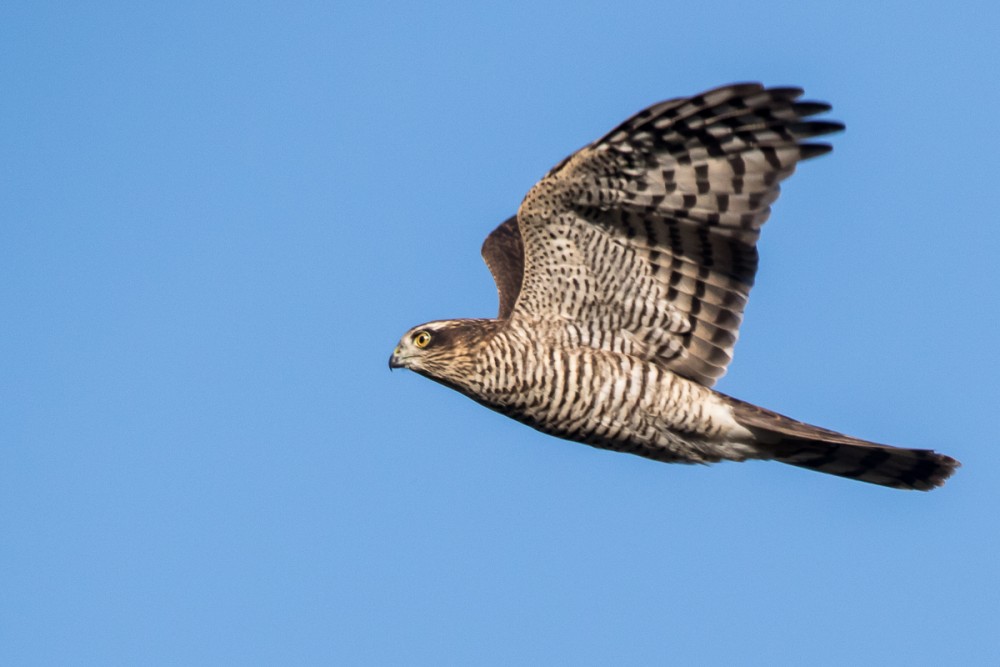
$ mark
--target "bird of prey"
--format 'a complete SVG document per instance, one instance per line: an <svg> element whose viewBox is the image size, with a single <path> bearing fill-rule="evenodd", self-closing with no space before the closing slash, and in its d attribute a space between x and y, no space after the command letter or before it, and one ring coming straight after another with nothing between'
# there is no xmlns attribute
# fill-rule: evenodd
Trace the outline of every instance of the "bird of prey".
<svg viewBox="0 0 1000 667"><path fill-rule="evenodd" d="M408 368L545 433L605 449L627 452L663 462L702 463L764 459L894 488L928 490L942 485L960 463L934 451L881 445L803 423L710 389L729 364L758 261L756 242L783 180L791 175L799 161L827 153L831 146L809 140L844 129L841 123L810 118L831 108L825 103L800 100L802 89L747 83L724 86L687 98L670 99L645 109L556 165L527 193L516 214L491 232L481 250L499 291L499 316L495 319L455 319L424 323L406 332L390 358L389 368Z"/></svg>

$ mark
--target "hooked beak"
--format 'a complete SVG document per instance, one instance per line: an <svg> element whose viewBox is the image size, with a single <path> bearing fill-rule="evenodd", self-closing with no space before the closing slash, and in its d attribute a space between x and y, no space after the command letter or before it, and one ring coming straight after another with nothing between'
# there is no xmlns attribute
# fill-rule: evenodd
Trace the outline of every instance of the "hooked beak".
<svg viewBox="0 0 1000 667"><path fill-rule="evenodd" d="M398 346L394 351L390 357L388 364L390 371L395 368L402 368L404 367L398 358L399 348Z"/></svg>

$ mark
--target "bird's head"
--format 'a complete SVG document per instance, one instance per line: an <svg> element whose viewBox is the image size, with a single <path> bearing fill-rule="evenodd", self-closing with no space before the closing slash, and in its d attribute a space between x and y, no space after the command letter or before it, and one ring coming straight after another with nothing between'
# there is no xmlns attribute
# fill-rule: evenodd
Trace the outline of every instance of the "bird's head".
<svg viewBox="0 0 1000 667"><path fill-rule="evenodd" d="M497 320L477 319L430 321L410 329L400 340L389 360L389 368L405 368L446 384L459 384L462 378L472 374L476 356L501 323Z"/></svg>

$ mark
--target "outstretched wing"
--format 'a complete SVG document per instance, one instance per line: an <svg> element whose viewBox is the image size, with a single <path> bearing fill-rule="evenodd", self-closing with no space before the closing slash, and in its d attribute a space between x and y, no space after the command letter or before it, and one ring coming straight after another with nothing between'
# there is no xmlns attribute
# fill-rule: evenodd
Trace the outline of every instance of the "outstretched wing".
<svg viewBox="0 0 1000 667"><path fill-rule="evenodd" d="M516 215L508 219L491 232L483 244L481 252L484 260L491 272L497 287L499 299L499 319L509 318L517 299L522 284L524 267L523 246L517 223Z"/></svg>
<svg viewBox="0 0 1000 667"><path fill-rule="evenodd" d="M754 83L725 86L693 97L666 101L644 110L554 167L527 195L516 215L523 249L524 274L513 317L564 318L578 325L581 344L622 351L649 359L685 377L709 386L726 371L757 266L756 240L779 192L779 183L793 172L798 161L828 152L830 145L803 141L843 129L840 123L804 120L830 108L827 104L797 101L803 91L796 88L769 88ZM507 288L498 278L502 311Z"/></svg>

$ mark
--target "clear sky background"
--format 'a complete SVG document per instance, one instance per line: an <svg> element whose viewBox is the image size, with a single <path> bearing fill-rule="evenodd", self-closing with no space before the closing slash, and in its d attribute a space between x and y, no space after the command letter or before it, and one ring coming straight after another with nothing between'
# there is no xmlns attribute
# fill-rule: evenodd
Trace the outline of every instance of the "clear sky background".
<svg viewBox="0 0 1000 667"><path fill-rule="evenodd" d="M410 664L415 665L994 664L1000 652L1000 403L998 230L1000 11L996 2L515 2L489 7L466 3L53 3L6 1L0 13L0 664ZM386 359L406 328L437 317L493 315L497 299L479 245L550 166L649 103L740 80L803 86L848 125L830 156L806 163L788 183L763 234L761 269L724 392L818 424L884 442L941 449L965 464L946 487L929 494L898 492L770 463L670 466L556 440L517 424L412 373L387 371Z"/></svg>

